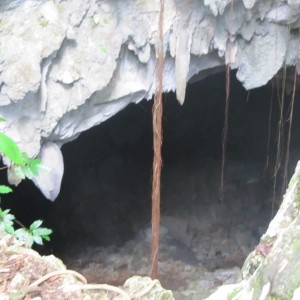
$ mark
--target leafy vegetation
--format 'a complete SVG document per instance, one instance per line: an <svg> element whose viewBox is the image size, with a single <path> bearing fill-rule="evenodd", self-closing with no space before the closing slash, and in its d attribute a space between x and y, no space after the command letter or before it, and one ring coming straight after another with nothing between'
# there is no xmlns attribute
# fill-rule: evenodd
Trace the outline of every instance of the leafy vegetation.
<svg viewBox="0 0 300 300"><path fill-rule="evenodd" d="M235 290L237 289L233 290L227 297L227 300L231 300L235 298L234 297L239 293L239 290Z"/></svg>
<svg viewBox="0 0 300 300"><path fill-rule="evenodd" d="M26 153L21 152L18 146L11 138L0 132L0 154L2 158L5 157L9 160L9 166L7 167L12 174L20 181L26 179L24 178L32 179L34 175L37 175L41 166L40 160L28 157ZM0 230L7 232L30 247L35 243L43 246L43 241L49 241L52 230L41 226L43 222L40 220L34 221L27 229L22 223L17 220L13 214L11 214L10 209L4 210L0 207ZM8 186L4 185L0 185L0 195L11 193L12 189ZM20 228L16 229L15 227L16 223ZM5 120L0 118L0 122ZM0 204L1 206L1 197L0 199Z"/></svg>
<svg viewBox="0 0 300 300"><path fill-rule="evenodd" d="M268 296L267 300L281 300L281 298L277 296Z"/></svg>
<svg viewBox="0 0 300 300"><path fill-rule="evenodd" d="M45 20L40 20L39 25L42 27L47 27L49 24L49 22Z"/></svg>

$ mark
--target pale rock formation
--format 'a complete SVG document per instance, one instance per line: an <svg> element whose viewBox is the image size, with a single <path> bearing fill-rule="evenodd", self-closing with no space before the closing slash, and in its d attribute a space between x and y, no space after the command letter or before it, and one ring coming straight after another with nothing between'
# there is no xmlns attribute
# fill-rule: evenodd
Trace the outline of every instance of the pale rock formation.
<svg viewBox="0 0 300 300"><path fill-rule="evenodd" d="M64 166L62 154L59 147L55 143L47 142L43 144L39 155L43 166L45 170L39 172L39 174L33 178L33 181L37 187L43 190L44 194L47 199L54 199L58 196L60 189L62 179L64 170ZM47 186L47 190L43 189L44 186ZM51 166L51 169L47 169L47 166Z"/></svg>
<svg viewBox="0 0 300 300"><path fill-rule="evenodd" d="M211 300L228 299L239 300L250 299L248 300L265 299L299 299L300 275L299 277L300 268L299 251L300 247L299 238L300 221L299 208L300 200L299 196L300 180L300 162L298 162L295 173L292 178L279 210L274 218L271 222L267 231L261 238L260 243L253 252L250 253L243 266L241 279L239 283L235 284L221 286L218 290L206 299Z"/></svg>
<svg viewBox="0 0 300 300"><path fill-rule="evenodd" d="M114 1L78 0L17 0L0 2L0 115L8 121L0 124L0 129L10 136L31 156L38 156L41 150L47 152L47 146L55 144L59 146L76 138L82 132L107 120L130 103L137 103L144 98L151 99L156 87L155 74L159 1L118 0ZM183 104L187 81L192 78L198 80L223 68L225 64L230 64L232 69L237 69L237 76L247 90L264 85L285 65L295 65L298 58L298 24L300 8L300 1L247 0L239 1L207 0L203 1L195 0L165 0L164 29L165 60L164 79L164 91L176 90L178 101ZM58 182L63 170L56 176L51 175L58 190L52 193L53 183L39 182L39 188L50 200L54 200L59 190Z"/></svg>

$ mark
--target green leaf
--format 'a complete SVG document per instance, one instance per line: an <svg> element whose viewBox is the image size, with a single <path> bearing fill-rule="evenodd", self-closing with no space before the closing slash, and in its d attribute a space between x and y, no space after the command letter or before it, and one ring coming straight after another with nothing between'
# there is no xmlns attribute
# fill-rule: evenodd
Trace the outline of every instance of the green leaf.
<svg viewBox="0 0 300 300"><path fill-rule="evenodd" d="M2 215L6 215L9 214L10 210L11 209L7 209L3 211L2 210L1 208L1 213Z"/></svg>
<svg viewBox="0 0 300 300"><path fill-rule="evenodd" d="M39 23L40 26L43 27L47 27L49 24L49 22L45 20L41 20Z"/></svg>
<svg viewBox="0 0 300 300"><path fill-rule="evenodd" d="M10 234L13 235L15 230L14 229L13 225L6 224L5 227L5 231Z"/></svg>
<svg viewBox="0 0 300 300"><path fill-rule="evenodd" d="M50 237L47 235L41 237L43 238L43 239L47 241L50 241Z"/></svg>
<svg viewBox="0 0 300 300"><path fill-rule="evenodd" d="M24 180L26 177L21 166L13 166L13 168L11 169L13 172L19 179Z"/></svg>
<svg viewBox="0 0 300 300"><path fill-rule="evenodd" d="M6 135L0 132L0 152L14 163L22 165L23 163L23 157L22 153L19 148L17 144L10 138Z"/></svg>
<svg viewBox="0 0 300 300"><path fill-rule="evenodd" d="M38 175L39 173L40 168L41 164L41 160L39 159L31 159L30 164L30 169L33 174L34 175Z"/></svg>
<svg viewBox="0 0 300 300"><path fill-rule="evenodd" d="M37 235L38 236L33 236L33 240L36 244L41 245L43 245L43 242L42 237Z"/></svg>
<svg viewBox="0 0 300 300"><path fill-rule="evenodd" d="M101 44L99 47L101 51L102 52L106 54L107 52L108 54L108 52L107 48L103 45Z"/></svg>
<svg viewBox="0 0 300 300"><path fill-rule="evenodd" d="M32 179L34 175L28 166L24 166L26 167L22 167L22 170L26 178L31 179Z"/></svg>
<svg viewBox="0 0 300 300"><path fill-rule="evenodd" d="M41 220L37 220L35 221L30 225L29 230L32 231L36 229L41 225L43 221Z"/></svg>
<svg viewBox="0 0 300 300"><path fill-rule="evenodd" d="M14 218L15 220L15 216L11 214L9 214L9 211L11 210L8 209L4 211L3 210L0 216L0 220L6 224L12 225L13 223Z"/></svg>
<svg viewBox="0 0 300 300"><path fill-rule="evenodd" d="M26 153L22 153L23 155L23 165L18 166L14 166L13 170L17 177L23 180L24 178L32 179L34 176L39 174L40 164L41 163L40 159L30 158Z"/></svg>
<svg viewBox="0 0 300 300"><path fill-rule="evenodd" d="M0 117L0 122L2 122L6 121L4 118Z"/></svg>
<svg viewBox="0 0 300 300"><path fill-rule="evenodd" d="M50 235L52 232L52 230L47 228L42 227L40 228L34 229L32 232L33 235L46 236Z"/></svg>
<svg viewBox="0 0 300 300"><path fill-rule="evenodd" d="M5 194L13 192L11 191L13 190L9 187L5 185L0 185L0 194Z"/></svg>
<svg viewBox="0 0 300 300"><path fill-rule="evenodd" d="M23 228L20 228L15 231L14 235L19 241L24 242L27 246L32 247L33 243L34 242L33 237L29 231Z"/></svg>

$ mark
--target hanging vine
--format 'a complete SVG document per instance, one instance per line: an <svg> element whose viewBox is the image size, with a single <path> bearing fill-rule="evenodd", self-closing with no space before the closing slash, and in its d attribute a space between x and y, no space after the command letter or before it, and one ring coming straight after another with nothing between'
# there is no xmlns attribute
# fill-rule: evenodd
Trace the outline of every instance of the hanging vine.
<svg viewBox="0 0 300 300"><path fill-rule="evenodd" d="M162 101L163 79L164 58L163 47L163 22L164 4L164 0L160 0L160 9L158 29L159 36L158 40L156 74L156 89L152 111L153 117L153 147L154 151L153 166L152 195L152 222L151 267L151 278L156 279L158 275L158 257L159 243L160 221L160 184L161 178L162 158L161 154L162 138L162 118L163 108Z"/></svg>
<svg viewBox="0 0 300 300"><path fill-rule="evenodd" d="M229 57L228 62L226 65L226 84L225 89L226 87L225 105L224 120L224 124L222 134L222 151L221 172L221 176L219 193L219 197L222 204L223 204L224 200L224 175L226 156L227 141L228 135L228 124L229 110L230 88L230 72L231 50L231 44L230 39L229 37L228 49ZM232 24L234 13L234 0L231 0L230 5L229 24L229 28L232 28Z"/></svg>
<svg viewBox="0 0 300 300"><path fill-rule="evenodd" d="M286 144L286 150L284 164L284 170L282 188L282 196L286 188L288 183L288 167L290 155L290 149L291 135L293 118L294 108L296 90L297 82L298 68L298 64L299 62L297 57L295 64L294 74L293 83L293 89L292 93L290 106L289 109L287 123L288 121L288 134ZM298 51L297 53L299 58L300 42L300 28L299 26L298 35Z"/></svg>

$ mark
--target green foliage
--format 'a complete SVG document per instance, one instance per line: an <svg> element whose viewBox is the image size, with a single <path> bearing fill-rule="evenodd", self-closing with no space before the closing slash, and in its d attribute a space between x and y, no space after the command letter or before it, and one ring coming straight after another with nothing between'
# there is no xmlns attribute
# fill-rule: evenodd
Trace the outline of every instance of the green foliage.
<svg viewBox="0 0 300 300"><path fill-rule="evenodd" d="M4 134L2 133L0 133L0 153L5 156L13 163L21 165L25 162L23 162L23 157L22 153L16 143L10 138Z"/></svg>
<svg viewBox="0 0 300 300"><path fill-rule="evenodd" d="M9 209L4 210L4 212L0 207L0 230L5 231L10 234L13 234L14 232L14 224L15 216L11 214Z"/></svg>
<svg viewBox="0 0 300 300"><path fill-rule="evenodd" d="M5 185L0 185L0 194L7 194L12 192L12 189L9 187Z"/></svg>
<svg viewBox="0 0 300 300"><path fill-rule="evenodd" d="M299 183L296 187L294 194L296 207L300 210L300 188ZM298 178L297 178L298 180L300 179Z"/></svg>
<svg viewBox="0 0 300 300"><path fill-rule="evenodd" d="M42 223L42 221L40 220L36 220L38 221L34 221L30 226L29 229L23 227L16 230L15 229L14 235L18 240L23 242L30 247L35 243L39 245L43 245L43 240L50 241L50 237L49 236L52 232L52 230L44 227L40 227Z"/></svg>
<svg viewBox="0 0 300 300"><path fill-rule="evenodd" d="M234 290L227 296L227 300L231 300L235 298L234 297L239 293L239 290Z"/></svg>
<svg viewBox="0 0 300 300"><path fill-rule="evenodd" d="M19 241L24 242L27 246L31 247L34 242L40 245L43 245L43 240L49 241L50 239L49 235L52 233L52 230L44 227L40 227L43 221L39 220L35 221L30 225L29 229L22 227L16 230L14 229L15 216L11 214L9 208L3 211L0 207L0 230L3 230L17 238Z"/></svg>
<svg viewBox="0 0 300 300"><path fill-rule="evenodd" d="M268 296L267 300L282 300L280 297L276 296Z"/></svg>
<svg viewBox="0 0 300 300"><path fill-rule="evenodd" d="M26 153L22 153L23 155L23 164L20 164L13 167L12 169L14 173L19 179L24 180L25 178L32 179L34 175L35 176L38 175L40 167L40 163L41 163L39 159L29 158L27 154Z"/></svg>
<svg viewBox="0 0 300 300"><path fill-rule="evenodd" d="M102 44L100 44L99 49L100 47L100 51L106 54L108 53L108 51L106 47Z"/></svg>
<svg viewBox="0 0 300 300"><path fill-rule="evenodd" d="M49 22L45 20L40 20L39 25L42 27L47 27L49 24Z"/></svg>
<svg viewBox="0 0 300 300"><path fill-rule="evenodd" d="M100 19L100 16L97 14L93 16L92 19L92 25L93 27L100 26L104 26L108 24L109 23L108 19L104 18L105 19Z"/></svg>
<svg viewBox="0 0 300 300"><path fill-rule="evenodd" d="M50 241L50 235L52 230L41 226L43 221L39 220L35 221L27 228L18 221L13 214L11 214L9 209L3 210L0 206L0 230L7 232L30 247L35 243L43 246L43 241ZM20 180L24 180L25 178L32 179L39 171L42 167L39 159L31 158L26 154L22 152L14 141L3 133L0 133L0 154L8 158L12 164L9 168ZM0 185L0 195L11 193L12 189L5 185ZM19 224L21 228L15 230L15 223ZM0 122L5 121L3 118L0 118Z"/></svg>

